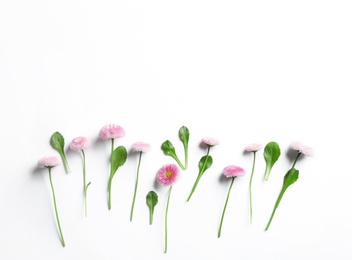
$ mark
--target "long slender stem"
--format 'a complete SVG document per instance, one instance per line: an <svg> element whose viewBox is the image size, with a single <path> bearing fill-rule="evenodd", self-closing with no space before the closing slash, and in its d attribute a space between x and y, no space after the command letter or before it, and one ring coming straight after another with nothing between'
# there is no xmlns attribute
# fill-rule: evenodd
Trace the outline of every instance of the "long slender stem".
<svg viewBox="0 0 352 260"><path fill-rule="evenodd" d="M86 161L85 154L83 150L81 150L83 158L83 180L84 196L85 213L85 217L87 217L87 188L88 188L86 184Z"/></svg>
<svg viewBox="0 0 352 260"><path fill-rule="evenodd" d="M232 177L231 183L229 188L227 196L223 210L220 224L218 232L218 239L221 235L221 233L223 221L224 217L228 202L230 194L234 181L234 179L237 177Z"/></svg>
<svg viewBox="0 0 352 260"><path fill-rule="evenodd" d="M134 206L136 197L137 189L138 185L139 173L141 161L142 156L142 152L139 153L139 158L137 170L135 186L133 199L132 204L130 215L130 221L132 221L133 215Z"/></svg>
<svg viewBox="0 0 352 260"><path fill-rule="evenodd" d="M269 221L265 229L266 230L268 230L269 227L275 214L276 210L278 207L283 196L286 189L283 187L281 190L276 202L272 213Z"/></svg>
<svg viewBox="0 0 352 260"><path fill-rule="evenodd" d="M254 172L256 157L256 151L254 151L253 154L253 159L252 172L251 174L249 187L250 191L250 222L252 225L252 180Z"/></svg>
<svg viewBox="0 0 352 260"><path fill-rule="evenodd" d="M188 167L188 145L187 143L184 147L185 162L185 167L183 168L187 169Z"/></svg>
<svg viewBox="0 0 352 260"><path fill-rule="evenodd" d="M278 207L285 192L288 186L283 185L283 186L278 197L276 202L272 213L268 223L265 229L266 230L268 230L269 227L275 214L276 210ZM299 152L296 157L293 163L293 165L291 169L293 169L297 161L301 154L301 152Z"/></svg>
<svg viewBox="0 0 352 260"><path fill-rule="evenodd" d="M55 210L55 212L57 223L59 230L62 246L65 247L65 243L61 228L58 212L56 201L54 188L51 175L51 167L48 167L49 171L49 176L52 192L53 199Z"/></svg>
<svg viewBox="0 0 352 260"><path fill-rule="evenodd" d="M110 211L111 207L111 188L113 175L112 172L112 156L114 149L114 138L112 138L111 141L111 146L110 163L110 174L108 184L108 208Z"/></svg>
<svg viewBox="0 0 352 260"><path fill-rule="evenodd" d="M167 223L168 217L168 212L170 197L172 189L173 186L172 185L169 189L167 202L165 216L165 238L164 253L168 252L167 251L168 241L168 231L167 227L168 227Z"/></svg>
<svg viewBox="0 0 352 260"><path fill-rule="evenodd" d="M206 154L206 158L202 168L200 170L196 180L193 186L190 194L187 200L187 202L188 202L193 194L194 193L199 181L200 181L200 179L204 172L204 169L206 166L207 161L209 157L209 154L211 146L208 146L207 152Z"/></svg>

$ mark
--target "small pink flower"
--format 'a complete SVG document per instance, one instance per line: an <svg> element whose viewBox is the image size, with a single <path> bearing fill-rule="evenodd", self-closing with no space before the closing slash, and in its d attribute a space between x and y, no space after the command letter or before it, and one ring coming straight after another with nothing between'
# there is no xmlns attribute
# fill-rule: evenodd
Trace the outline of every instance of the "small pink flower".
<svg viewBox="0 0 352 260"><path fill-rule="evenodd" d="M313 156L313 149L310 147L306 146L301 143L297 141L293 142L292 142L290 146L291 148L292 149L297 151L307 156Z"/></svg>
<svg viewBox="0 0 352 260"><path fill-rule="evenodd" d="M250 144L245 147L245 151L250 152L255 152L261 149L262 149L262 145L261 144L253 143L251 144Z"/></svg>
<svg viewBox="0 0 352 260"><path fill-rule="evenodd" d="M132 145L132 150L136 152L146 152L150 150L150 144L142 142L137 142Z"/></svg>
<svg viewBox="0 0 352 260"><path fill-rule="evenodd" d="M60 165L60 163L59 159L55 156L46 156L48 157L44 157L39 160L37 164L39 166L37 167L44 168L50 168L55 166Z"/></svg>
<svg viewBox="0 0 352 260"><path fill-rule="evenodd" d="M223 174L227 177L229 177L244 176L245 174L245 170L243 168L233 165L228 165L230 166L226 166L223 170Z"/></svg>
<svg viewBox="0 0 352 260"><path fill-rule="evenodd" d="M202 142L210 146L214 146L219 144L219 141L217 139L210 137L204 137L206 138L202 138Z"/></svg>
<svg viewBox="0 0 352 260"><path fill-rule="evenodd" d="M166 164L159 169L157 173L157 182L165 186L170 186L174 184L177 180L179 175L179 171L180 171L177 165L175 164Z"/></svg>
<svg viewBox="0 0 352 260"><path fill-rule="evenodd" d="M70 149L75 150L73 151L85 150L89 145L89 140L85 137L77 137L73 139L70 145Z"/></svg>
<svg viewBox="0 0 352 260"><path fill-rule="evenodd" d="M99 138L104 139L102 140L107 140L115 138L121 138L125 136L125 131L121 126L114 124L110 124L102 127L99 133Z"/></svg>

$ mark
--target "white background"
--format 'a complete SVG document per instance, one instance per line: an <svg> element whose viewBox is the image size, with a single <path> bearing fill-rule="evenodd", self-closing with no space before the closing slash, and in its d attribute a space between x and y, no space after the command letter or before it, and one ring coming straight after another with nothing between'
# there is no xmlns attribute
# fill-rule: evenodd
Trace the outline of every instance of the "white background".
<svg viewBox="0 0 352 260"><path fill-rule="evenodd" d="M39 1L1 0L0 5L0 100L1 122L0 153L0 259L351 259L352 226L351 193L351 103L352 35L352 5L350 1L79 1ZM52 169L62 227L67 246L63 248L59 242L47 170L36 168L37 160L46 155L59 155L49 144L50 135L59 130L65 137L66 147L75 136L87 136L93 145L87 150L87 179L93 182L88 191L88 218L83 216L82 161L79 153L67 151L72 174L66 174L62 165ZM129 150L133 142L148 141L154 148L143 156L134 218L131 224L129 218L138 156L129 154L126 164L117 171L113 183L112 211L107 210L106 191L109 169L109 143L97 139L101 126L114 122L126 128L126 136L116 142ZM165 256L163 252L164 229L163 225L167 189L155 184L155 174L162 165L175 162L161 152L160 144L168 138L183 161L183 147L176 134L182 125L187 126L191 132L189 147L189 169L182 173L172 192L169 213L169 250ZM246 144L256 142L264 145L271 141L279 142L282 153L267 182L263 180L265 164L262 150L258 152L253 184L253 225L249 224L249 200L248 187L253 154L243 154ZM288 156L290 142L297 140L312 147L316 153L311 158L305 157L296 164L301 176L287 191L268 231L264 231L282 184L283 176L293 163ZM198 172L198 161L205 152L199 141L208 135L220 139L220 144L211 150L214 162L211 168L206 172L190 202L186 200ZM229 183L221 178L221 170L230 163L246 168L247 176L235 180L225 217L221 238L217 239L217 230ZM153 188L159 195L159 204L155 207L154 225L149 225L145 195Z"/></svg>

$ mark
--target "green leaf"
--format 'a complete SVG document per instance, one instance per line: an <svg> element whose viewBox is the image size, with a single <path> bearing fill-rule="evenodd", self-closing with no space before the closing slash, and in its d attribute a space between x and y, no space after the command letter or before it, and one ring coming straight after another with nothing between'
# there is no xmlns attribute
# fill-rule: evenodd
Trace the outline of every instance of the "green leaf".
<svg viewBox="0 0 352 260"><path fill-rule="evenodd" d="M276 210L278 207L284 194L288 187L296 182L299 176L299 171L294 168L291 168L286 174L284 177L283 185L279 195L276 202L272 213L268 223L265 229L266 231L269 228L275 214Z"/></svg>
<svg viewBox="0 0 352 260"><path fill-rule="evenodd" d="M66 172L70 174L71 170L68 164L65 152L64 153L64 149L65 143L64 138L60 132L56 132L52 134L50 141L52 147L58 151L62 159Z"/></svg>
<svg viewBox="0 0 352 260"><path fill-rule="evenodd" d="M158 197L157 193L153 191L149 191L149 192L146 197L146 202L149 208L150 216L149 221L151 226L153 220L154 207L157 205L158 201Z"/></svg>
<svg viewBox="0 0 352 260"><path fill-rule="evenodd" d="M189 168L188 167L188 148L189 136L190 136L188 128L186 126L182 126L179 130L179 137L182 142L184 147L185 163L185 169Z"/></svg>
<svg viewBox="0 0 352 260"><path fill-rule="evenodd" d="M266 162L265 179L267 181L269 177L269 175L275 163L278 159L279 158L281 153L279 145L275 142L270 142L265 146L264 151L264 158Z"/></svg>
<svg viewBox="0 0 352 260"><path fill-rule="evenodd" d="M174 147L172 143L168 140L166 140L166 141L162 143L161 148L165 155L168 155L175 159L179 166L183 169L185 169L185 168L181 162L176 154L175 148Z"/></svg>
<svg viewBox="0 0 352 260"><path fill-rule="evenodd" d="M127 157L127 151L125 147L123 146L118 146L113 152L111 156L111 175L114 175L119 167L123 165L126 161Z"/></svg>
<svg viewBox="0 0 352 260"><path fill-rule="evenodd" d="M189 139L189 134L190 136L188 128L186 126L182 126L179 130L179 137L182 142L184 145L188 145Z"/></svg>
<svg viewBox="0 0 352 260"><path fill-rule="evenodd" d="M199 168L199 175L201 175L208 169L212 166L213 160L211 156L210 155L206 156L208 155L204 156L200 159L198 166Z"/></svg>
<svg viewBox="0 0 352 260"><path fill-rule="evenodd" d="M299 171L294 168L291 168L286 174L284 178L283 187L285 190L291 185L295 183L298 179L299 175Z"/></svg>
<svg viewBox="0 0 352 260"><path fill-rule="evenodd" d="M56 132L52 134L50 141L53 148L60 152L64 152L64 147L65 143L64 138L60 132Z"/></svg>
<svg viewBox="0 0 352 260"><path fill-rule="evenodd" d="M166 140L166 141L162 143L161 148L165 155L168 155L173 157L176 156L175 148L174 147L172 143L168 140Z"/></svg>

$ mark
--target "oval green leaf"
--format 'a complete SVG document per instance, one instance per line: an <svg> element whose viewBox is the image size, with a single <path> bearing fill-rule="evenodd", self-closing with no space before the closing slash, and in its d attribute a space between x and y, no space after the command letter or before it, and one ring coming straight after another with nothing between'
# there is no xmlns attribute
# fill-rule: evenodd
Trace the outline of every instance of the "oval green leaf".
<svg viewBox="0 0 352 260"><path fill-rule="evenodd" d="M111 174L114 175L119 167L123 165L126 161L127 157L127 151L125 147L123 146L118 146L113 152L111 156Z"/></svg>
<svg viewBox="0 0 352 260"><path fill-rule="evenodd" d="M149 192L146 197L146 202L149 208L149 219L150 225L152 224L153 220L154 207L157 205L158 201L158 197L157 193L153 191L149 191Z"/></svg>
<svg viewBox="0 0 352 260"><path fill-rule="evenodd" d="M265 146L264 151L264 158L266 162L265 179L267 181L269 177L271 171L275 163L278 159L279 158L281 153L279 145L275 142L270 142Z"/></svg>

